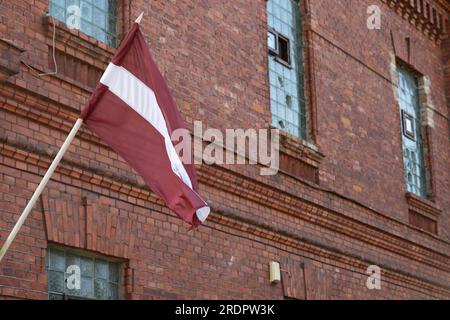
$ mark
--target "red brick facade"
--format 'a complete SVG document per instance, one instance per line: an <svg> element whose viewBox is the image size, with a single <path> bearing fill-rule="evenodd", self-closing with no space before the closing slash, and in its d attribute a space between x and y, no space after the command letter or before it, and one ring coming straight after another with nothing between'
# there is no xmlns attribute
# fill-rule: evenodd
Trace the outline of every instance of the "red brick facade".
<svg viewBox="0 0 450 320"><path fill-rule="evenodd" d="M281 139L281 170L276 176L260 177L258 165L197 166L201 192L212 205L212 214L201 228L191 232L143 183L113 151L83 127L0 265L0 298L48 299L48 281L44 267L47 245L56 244L122 259L124 267L122 277L123 299L282 299L286 297L314 299L361 299L450 298L450 41L448 37L450 1L444 0L301 0L308 126L308 142L284 134ZM78 115L115 50L46 16L48 0L0 2L0 243L5 240ZM190 129L196 119L213 128L268 128L270 124L266 0L150 1L120 1L118 33L122 36L141 11L146 12L142 24L146 39ZM430 197L427 201L406 193L403 171L400 117L393 71L400 60L428 79L421 84L421 99L424 115L425 149ZM369 30L366 25L368 6L375 4L381 8L381 30ZM369 290L366 285L368 265L381 267L381 290ZM39 77L20 60L42 73L53 71L52 38L54 23L56 28L56 55L59 74ZM269 283L269 261L280 261L283 282L276 284Z"/></svg>

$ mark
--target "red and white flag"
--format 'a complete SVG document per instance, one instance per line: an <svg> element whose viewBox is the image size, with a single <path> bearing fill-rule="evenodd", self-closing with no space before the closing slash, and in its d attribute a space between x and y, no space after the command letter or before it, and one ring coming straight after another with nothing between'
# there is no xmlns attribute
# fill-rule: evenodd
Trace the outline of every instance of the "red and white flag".
<svg viewBox="0 0 450 320"><path fill-rule="evenodd" d="M105 71L98 85L80 116L88 127L116 151L135 171L141 175L150 188L164 200L168 207L182 219L193 226L197 226L207 218L210 208L197 192L197 181L193 161L189 164L183 164L175 149L170 137L173 131L180 128L184 128L184 124L176 105L162 76L152 58L143 36L139 29L139 23L134 23L128 34L121 44L111 62Z"/></svg>

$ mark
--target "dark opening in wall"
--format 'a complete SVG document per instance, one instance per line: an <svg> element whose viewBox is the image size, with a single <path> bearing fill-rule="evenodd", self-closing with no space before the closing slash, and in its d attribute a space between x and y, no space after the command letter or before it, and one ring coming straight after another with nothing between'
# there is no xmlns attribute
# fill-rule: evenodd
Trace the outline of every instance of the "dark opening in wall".
<svg viewBox="0 0 450 320"><path fill-rule="evenodd" d="M278 32L272 29L269 29L268 34L268 43L269 51L271 55L275 56L277 61L289 67L290 65L290 54L291 56L290 47L290 40Z"/></svg>
<svg viewBox="0 0 450 320"><path fill-rule="evenodd" d="M290 65L290 44L289 39L288 39L283 36L279 34L278 35L278 45L279 49L278 58L279 59L284 63L288 65Z"/></svg>

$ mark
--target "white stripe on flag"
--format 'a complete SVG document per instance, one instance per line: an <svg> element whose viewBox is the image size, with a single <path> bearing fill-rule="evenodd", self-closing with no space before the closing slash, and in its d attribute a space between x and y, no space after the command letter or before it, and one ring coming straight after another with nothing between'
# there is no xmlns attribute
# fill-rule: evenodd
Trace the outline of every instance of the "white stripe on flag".
<svg viewBox="0 0 450 320"><path fill-rule="evenodd" d="M172 143L168 130L166 122L156 98L154 91L130 72L122 66L118 66L110 63L99 81L110 89L109 90L123 101L140 115L148 122L163 136L168 157L170 161L173 172L187 185L195 192L192 187L192 183ZM204 222L209 214L209 207L205 207L197 210L197 216L200 221Z"/></svg>

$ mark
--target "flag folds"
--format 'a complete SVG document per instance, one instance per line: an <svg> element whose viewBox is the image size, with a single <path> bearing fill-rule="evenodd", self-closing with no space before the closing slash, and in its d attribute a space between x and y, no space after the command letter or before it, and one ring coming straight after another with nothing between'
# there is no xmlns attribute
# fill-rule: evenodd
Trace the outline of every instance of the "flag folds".
<svg viewBox="0 0 450 320"><path fill-rule="evenodd" d="M196 226L205 221L210 211L209 207L197 192L197 181L193 161L189 164L183 164L175 149L170 137L173 131L184 127L183 121L175 103L163 78L152 58L143 36L139 29L139 24L135 22L129 32L121 44L80 116L91 130L116 151L137 173L141 175L150 188L164 200L168 207L182 219L191 225Z"/></svg>

